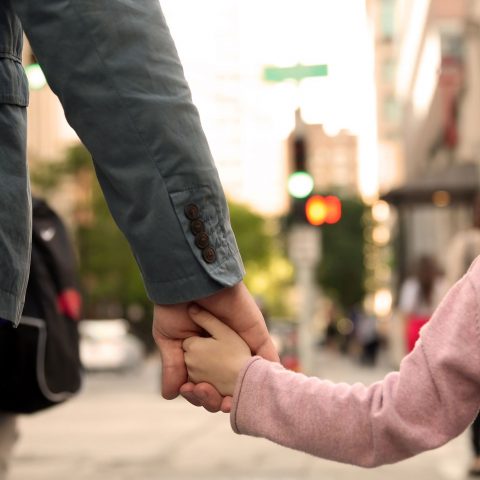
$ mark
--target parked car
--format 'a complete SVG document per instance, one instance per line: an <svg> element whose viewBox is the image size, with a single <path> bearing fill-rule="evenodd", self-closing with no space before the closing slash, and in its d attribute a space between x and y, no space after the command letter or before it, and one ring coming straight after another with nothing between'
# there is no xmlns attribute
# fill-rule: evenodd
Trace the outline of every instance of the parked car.
<svg viewBox="0 0 480 480"><path fill-rule="evenodd" d="M83 366L88 371L124 371L134 369L140 365L144 357L144 348L141 342L133 335L129 333L129 323L124 319L114 319L112 320L85 320L79 323L80 337L80 355Z"/></svg>

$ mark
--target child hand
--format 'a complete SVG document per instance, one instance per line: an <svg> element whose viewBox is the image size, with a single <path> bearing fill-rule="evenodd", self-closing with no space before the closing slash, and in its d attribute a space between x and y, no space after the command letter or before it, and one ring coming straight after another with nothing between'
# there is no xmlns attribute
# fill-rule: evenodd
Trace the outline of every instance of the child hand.
<svg viewBox="0 0 480 480"><path fill-rule="evenodd" d="M238 375L245 364L252 355L248 346L238 334L207 311L201 309L195 305L189 308L189 314L193 321L211 335L211 337L191 337L183 341L184 357L190 380L195 383L206 382L212 384L223 396L232 395Z"/></svg>

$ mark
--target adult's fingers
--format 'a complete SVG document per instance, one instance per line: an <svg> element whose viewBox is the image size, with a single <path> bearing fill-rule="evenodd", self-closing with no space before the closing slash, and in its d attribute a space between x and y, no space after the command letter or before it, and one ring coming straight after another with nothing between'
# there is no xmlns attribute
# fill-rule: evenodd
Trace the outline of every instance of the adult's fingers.
<svg viewBox="0 0 480 480"><path fill-rule="evenodd" d="M213 413L220 411L222 406L223 396L211 385L204 382L196 384L189 382L180 388L180 392L182 396L195 405L204 407L207 410Z"/></svg>
<svg viewBox="0 0 480 480"><path fill-rule="evenodd" d="M154 330L154 338L156 343L159 348L162 360L162 396L166 399L172 399L178 396L180 388L188 379L187 370L184 361L184 354L181 340L169 339Z"/></svg>
<svg viewBox="0 0 480 480"><path fill-rule="evenodd" d="M256 350L255 354L260 356L267 360L275 362L279 362L279 355L277 350L273 342L269 336L260 347Z"/></svg>
<svg viewBox="0 0 480 480"><path fill-rule="evenodd" d="M199 407L203 406L199 400L195 395L193 391L195 385L191 382L187 382L187 383L181 386L180 389L180 394L190 403L195 406Z"/></svg>
<svg viewBox="0 0 480 480"><path fill-rule="evenodd" d="M262 314L248 290L244 284L241 282L232 287L224 289L211 296L200 299L195 302L213 314L229 327L239 334L248 345L254 354L258 354L269 360L275 361L279 360L278 355L269 334Z"/></svg>
<svg viewBox="0 0 480 480"><path fill-rule="evenodd" d="M159 348L162 359L162 395L167 399L175 398L179 392L180 386L187 382L188 375L184 359L184 353L182 347L182 340L190 336L197 335L201 330L190 318L187 312L187 304L167 305L155 305L152 332L156 343Z"/></svg>

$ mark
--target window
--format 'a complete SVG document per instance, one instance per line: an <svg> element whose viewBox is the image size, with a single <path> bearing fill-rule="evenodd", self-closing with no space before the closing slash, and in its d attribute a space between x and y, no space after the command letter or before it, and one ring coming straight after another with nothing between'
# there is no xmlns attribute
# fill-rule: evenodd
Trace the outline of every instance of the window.
<svg viewBox="0 0 480 480"><path fill-rule="evenodd" d="M392 40L394 36L395 30L395 12L396 0L381 0L380 7L380 15L381 35L382 39L387 40Z"/></svg>

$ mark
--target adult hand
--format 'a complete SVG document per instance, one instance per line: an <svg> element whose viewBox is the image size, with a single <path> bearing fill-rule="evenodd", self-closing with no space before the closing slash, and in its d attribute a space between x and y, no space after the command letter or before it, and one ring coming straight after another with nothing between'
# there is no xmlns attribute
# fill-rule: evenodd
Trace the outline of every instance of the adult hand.
<svg viewBox="0 0 480 480"><path fill-rule="evenodd" d="M231 397L222 397L214 387L206 383L194 384L189 382L182 347L182 341L191 336L198 335L200 329L189 317L187 311L187 303L175 305L156 305L154 310L153 333L154 338L160 350L162 358L162 393L164 398L171 399L176 397L179 392L191 403L198 406L202 406L208 410L214 412L221 410L225 412L231 411ZM278 355L269 335L262 315L258 307L243 283L239 283L233 287L222 290L213 295L195 302L219 318L242 337L249 346L252 352L272 361L278 361Z"/></svg>
<svg viewBox="0 0 480 480"><path fill-rule="evenodd" d="M172 399L178 396L180 387L187 382L188 378L187 372L184 360L184 353L182 349L182 340L201 333L201 329L191 320L187 312L188 303L186 303L171 305L155 305L152 330L153 337L160 351L162 359L162 396L167 399Z"/></svg>
<svg viewBox="0 0 480 480"><path fill-rule="evenodd" d="M204 382L196 385L188 383L188 375L184 359L184 352L182 348L182 343L184 339L202 334L202 329L195 324L187 313L188 302L174 305L155 305L152 333L156 343L159 348L162 359L162 394L165 399L172 399L177 397L182 387L182 395L191 403L197 406L202 406L212 412L224 411L228 412L231 407L231 399L225 398L211 385Z"/></svg>

